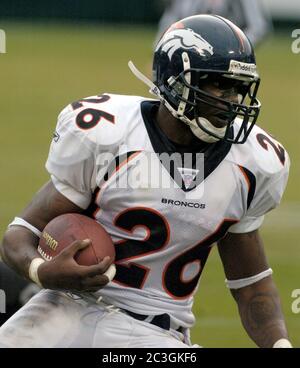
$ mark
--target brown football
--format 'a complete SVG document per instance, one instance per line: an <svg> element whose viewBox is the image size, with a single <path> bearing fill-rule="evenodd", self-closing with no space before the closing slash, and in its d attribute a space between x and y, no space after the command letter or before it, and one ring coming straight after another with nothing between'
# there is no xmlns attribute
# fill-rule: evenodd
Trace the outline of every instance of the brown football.
<svg viewBox="0 0 300 368"><path fill-rule="evenodd" d="M90 239L92 244L77 252L74 258L79 265L93 265L98 263L106 256L110 256L113 264L115 257L115 250L114 245L110 236L102 226L93 219L86 216L74 213L69 213L57 217L47 224L43 231L38 247L38 251L45 260L50 260L76 240Z"/></svg>

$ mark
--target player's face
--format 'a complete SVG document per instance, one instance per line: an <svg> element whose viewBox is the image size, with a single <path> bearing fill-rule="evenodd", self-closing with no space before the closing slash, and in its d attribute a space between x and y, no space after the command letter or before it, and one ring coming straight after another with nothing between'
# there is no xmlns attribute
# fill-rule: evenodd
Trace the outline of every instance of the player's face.
<svg viewBox="0 0 300 368"><path fill-rule="evenodd" d="M215 97L221 98L229 102L238 103L239 99L240 89L243 82L219 76L218 78L212 78L205 80L201 83L199 87L205 92ZM221 102L210 99L208 97L204 100L208 103L199 102L197 106L197 114L207 119L215 126L219 128L226 126L231 118L233 114L229 110L227 106Z"/></svg>

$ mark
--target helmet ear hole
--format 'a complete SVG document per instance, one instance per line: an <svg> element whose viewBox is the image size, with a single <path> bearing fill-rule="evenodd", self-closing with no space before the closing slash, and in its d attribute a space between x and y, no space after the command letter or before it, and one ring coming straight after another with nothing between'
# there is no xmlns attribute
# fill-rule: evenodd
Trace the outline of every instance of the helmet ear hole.
<svg viewBox="0 0 300 368"><path fill-rule="evenodd" d="M177 94L178 96L182 96L184 91L184 84L179 81L179 80L172 76L168 79L168 81L167 82L171 90L174 90L174 95Z"/></svg>

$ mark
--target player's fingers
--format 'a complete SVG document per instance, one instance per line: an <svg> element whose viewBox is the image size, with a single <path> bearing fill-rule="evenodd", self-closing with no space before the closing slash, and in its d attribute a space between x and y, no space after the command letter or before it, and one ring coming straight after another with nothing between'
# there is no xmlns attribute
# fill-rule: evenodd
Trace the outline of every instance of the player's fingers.
<svg viewBox="0 0 300 368"><path fill-rule="evenodd" d="M108 255L107 257L104 257L104 258L101 262L96 265L88 266L82 266L81 268L84 276L88 277L92 277L98 275L104 274L109 268L111 264L111 259Z"/></svg>
<svg viewBox="0 0 300 368"><path fill-rule="evenodd" d="M93 277L89 277L82 280L81 283L82 288L86 291L91 291L92 289L96 290L103 287L104 286L110 282L114 277L116 273L116 268L114 264L113 263L105 273L101 275L97 275Z"/></svg>
<svg viewBox="0 0 300 368"><path fill-rule="evenodd" d="M110 281L107 276L103 275L98 275L91 278L88 278L82 281L82 286L84 289L85 290L89 290L92 288L100 288L104 286L110 282Z"/></svg>
<svg viewBox="0 0 300 368"><path fill-rule="evenodd" d="M76 253L80 250L85 248L91 244L92 243L90 239L87 239L83 240L77 240L72 243L63 251L61 252L69 256L75 256Z"/></svg>

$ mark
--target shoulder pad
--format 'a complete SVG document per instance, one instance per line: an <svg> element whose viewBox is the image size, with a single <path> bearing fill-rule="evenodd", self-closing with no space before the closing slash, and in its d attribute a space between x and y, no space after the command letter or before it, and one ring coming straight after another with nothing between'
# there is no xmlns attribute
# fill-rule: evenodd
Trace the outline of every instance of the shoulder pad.
<svg viewBox="0 0 300 368"><path fill-rule="evenodd" d="M244 167L251 171L255 176L274 177L283 175L289 168L290 163L289 156L287 152L280 142L279 142L273 137L258 126L254 126L246 142L242 145L238 144L232 145L231 154L231 158L236 164Z"/></svg>
<svg viewBox="0 0 300 368"><path fill-rule="evenodd" d="M72 135L78 135L90 145L96 145L100 148L108 149L113 146L122 144L128 131L130 131L133 126L137 121L136 117L140 112L140 103L145 99L137 96L128 96L108 94L101 94L103 95L92 96L81 99L70 104L59 114L56 134L58 138L62 131L68 130Z"/></svg>

